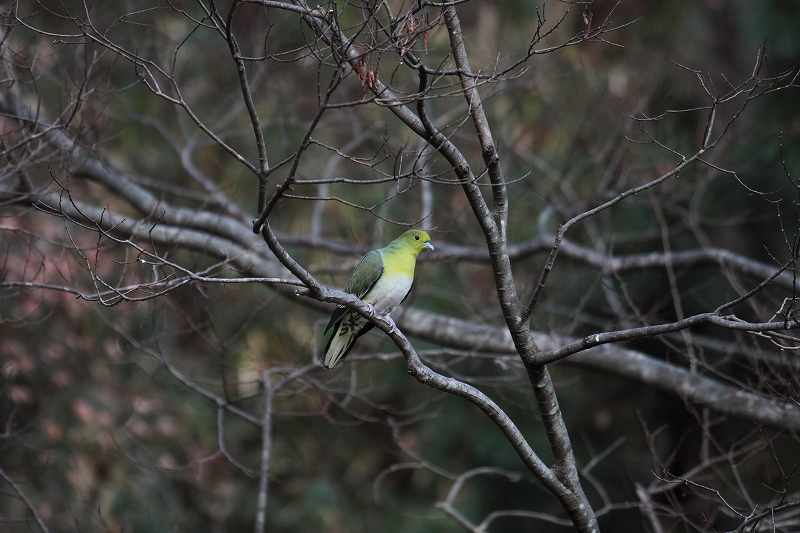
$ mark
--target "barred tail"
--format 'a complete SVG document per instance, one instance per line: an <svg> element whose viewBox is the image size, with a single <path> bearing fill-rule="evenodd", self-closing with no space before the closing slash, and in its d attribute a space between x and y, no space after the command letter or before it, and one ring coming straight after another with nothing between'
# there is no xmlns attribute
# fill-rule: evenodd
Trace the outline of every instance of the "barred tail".
<svg viewBox="0 0 800 533"><path fill-rule="evenodd" d="M333 369L341 364L354 345L358 336L358 331L348 330L342 327L341 321L335 328L326 346L323 359L323 366L329 369Z"/></svg>
<svg viewBox="0 0 800 533"><path fill-rule="evenodd" d="M333 328L333 333L327 343L323 357L323 366L329 369L333 369L341 364L352 349L358 337L366 333L373 328L373 324L355 313L347 312L337 324Z"/></svg>

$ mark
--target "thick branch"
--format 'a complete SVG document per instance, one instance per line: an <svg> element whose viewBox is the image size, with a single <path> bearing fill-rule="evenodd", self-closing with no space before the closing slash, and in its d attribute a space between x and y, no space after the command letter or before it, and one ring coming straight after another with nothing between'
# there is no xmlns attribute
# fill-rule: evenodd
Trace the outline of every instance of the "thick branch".
<svg viewBox="0 0 800 533"><path fill-rule="evenodd" d="M800 406L792 402L779 400L732 385L728 385L703 375L692 375L687 369L617 345L607 344L576 353L562 360L565 364L594 369L656 388L669 394L676 394L688 402L706 406L720 413L774 427L800 430ZM395 313L396 322L406 333L452 347L508 354L516 352L506 328L486 326L414 309L405 309ZM546 350L552 350L576 340L567 337L535 333L537 344Z"/></svg>

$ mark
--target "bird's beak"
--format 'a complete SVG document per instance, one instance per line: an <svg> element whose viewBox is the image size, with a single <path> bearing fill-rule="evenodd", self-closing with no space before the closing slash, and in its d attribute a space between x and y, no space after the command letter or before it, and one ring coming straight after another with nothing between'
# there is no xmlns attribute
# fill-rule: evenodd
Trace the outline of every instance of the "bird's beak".
<svg viewBox="0 0 800 533"><path fill-rule="evenodd" d="M426 242L422 245L432 250L434 250L434 246L429 242Z"/></svg>

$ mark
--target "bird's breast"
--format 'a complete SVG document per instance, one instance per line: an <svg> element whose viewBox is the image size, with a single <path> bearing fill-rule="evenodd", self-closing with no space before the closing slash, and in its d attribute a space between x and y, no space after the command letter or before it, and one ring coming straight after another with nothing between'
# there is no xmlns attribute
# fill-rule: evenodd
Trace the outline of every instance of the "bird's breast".
<svg viewBox="0 0 800 533"><path fill-rule="evenodd" d="M407 294L411 288L413 280L413 276L400 274L388 275L384 274L373 287L363 300L373 305L379 314L387 314L397 307Z"/></svg>

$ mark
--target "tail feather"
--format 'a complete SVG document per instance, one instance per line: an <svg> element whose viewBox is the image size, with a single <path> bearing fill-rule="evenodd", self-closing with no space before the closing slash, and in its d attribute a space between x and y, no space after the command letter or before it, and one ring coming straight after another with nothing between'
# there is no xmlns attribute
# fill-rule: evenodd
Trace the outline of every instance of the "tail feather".
<svg viewBox="0 0 800 533"><path fill-rule="evenodd" d="M329 369L333 369L341 364L352 349L358 337L366 333L373 328L372 324L355 313L348 312L334 327L332 336L328 340L324 353L323 360L323 366Z"/></svg>
<svg viewBox="0 0 800 533"><path fill-rule="evenodd" d="M324 355L323 364L327 369L332 369L340 365L344 360L347 355L352 349L358 336L356 332L343 332L340 323L335 329L327 344Z"/></svg>

